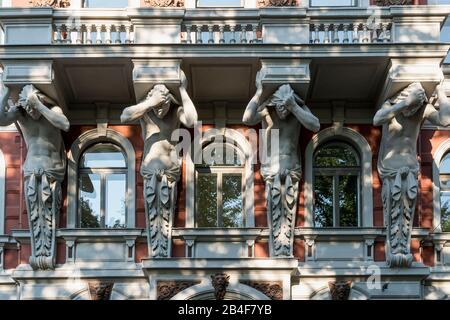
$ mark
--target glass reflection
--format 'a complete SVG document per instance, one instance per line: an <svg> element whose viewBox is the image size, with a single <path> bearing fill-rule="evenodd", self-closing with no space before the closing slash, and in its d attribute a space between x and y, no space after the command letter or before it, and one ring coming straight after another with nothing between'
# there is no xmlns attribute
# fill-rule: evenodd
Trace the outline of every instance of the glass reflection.
<svg viewBox="0 0 450 320"><path fill-rule="evenodd" d="M315 201L314 206L314 223L315 227L333 227L333 176L326 176L316 175L314 183L314 197Z"/></svg>
<svg viewBox="0 0 450 320"><path fill-rule="evenodd" d="M106 199L105 222L105 228L125 228L125 206L126 184L126 174L111 174L106 177Z"/></svg>
<svg viewBox="0 0 450 320"><path fill-rule="evenodd" d="M223 227L243 227L242 206L243 208L242 193L242 175L236 175L224 174L223 179L222 189L223 195Z"/></svg>
<svg viewBox="0 0 450 320"><path fill-rule="evenodd" d="M196 191L197 226L200 227L217 227L217 175L208 173L198 173Z"/></svg>
<svg viewBox="0 0 450 320"><path fill-rule="evenodd" d="M343 144L332 144L321 148L316 152L315 157L315 167L339 167L358 166L358 158L356 155L354 150L349 145Z"/></svg>
<svg viewBox="0 0 450 320"><path fill-rule="evenodd" d="M124 156L120 148L112 144L104 144L100 143L88 149L83 155L80 162L80 168L126 168L126 161Z"/></svg>
<svg viewBox="0 0 450 320"><path fill-rule="evenodd" d="M79 184L80 188L79 192L80 198L79 206L81 215L81 221L80 223L82 228L99 228L101 223L101 180L100 175L96 174L80 174L80 182Z"/></svg>
<svg viewBox="0 0 450 320"><path fill-rule="evenodd" d="M340 227L354 227L358 225L357 214L358 206L358 202L357 191L358 185L357 176L340 176L338 189L339 195L339 207Z"/></svg>

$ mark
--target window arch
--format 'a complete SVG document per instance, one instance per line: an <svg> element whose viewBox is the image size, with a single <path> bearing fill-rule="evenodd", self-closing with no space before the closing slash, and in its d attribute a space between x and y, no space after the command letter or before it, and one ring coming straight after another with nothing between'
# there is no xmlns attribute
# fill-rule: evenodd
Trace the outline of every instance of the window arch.
<svg viewBox="0 0 450 320"><path fill-rule="evenodd" d="M373 201L372 178L372 151L366 139L356 131L346 127L339 128L331 127L321 131L313 136L306 149L305 156L305 184L304 188L305 192L305 212L306 216L305 223L305 227L314 227L314 160L314 156L319 147L333 142L344 143L352 148L347 150L352 150L359 155L360 165L360 177L359 181L360 185L360 221L359 226L364 227L373 227Z"/></svg>
<svg viewBox="0 0 450 320"><path fill-rule="evenodd" d="M186 161L186 227L192 228L196 226L205 227L209 226L226 227L254 227L253 160L253 153L250 143L242 134L235 130L226 128L222 130L210 129L202 136L200 143L201 148L191 148L191 152L187 152ZM203 187L210 188L212 192L202 192L203 203L196 200L199 191ZM200 222L196 214L198 209L206 211L206 217L201 217ZM204 159L201 163L194 164L194 159ZM229 190L224 193L223 188ZM214 223L213 217L217 217ZM215 205L217 209L213 211Z"/></svg>
<svg viewBox="0 0 450 320"><path fill-rule="evenodd" d="M448 139L440 144L433 156L433 206L434 210L433 221L434 232L450 232L449 220L450 218L450 177L450 139Z"/></svg>
<svg viewBox="0 0 450 320"><path fill-rule="evenodd" d="M84 133L74 142L68 155L68 217L67 228L74 228L82 226L81 219L84 213L85 222L84 227L121 227L135 228L135 152L131 143L119 133L111 129L107 129L104 135L97 128ZM120 216L120 207L117 211L116 205L125 206L125 217L120 218L117 224L115 220ZM120 200L119 195L124 190L125 198ZM111 220L107 221L108 217L108 209ZM95 217L99 217L97 226Z"/></svg>
<svg viewBox="0 0 450 320"><path fill-rule="evenodd" d="M360 157L357 151L348 143L338 140L333 140L322 145L315 151L313 163L314 217L314 227L355 227L359 226L360 216L360 182L361 170Z"/></svg>

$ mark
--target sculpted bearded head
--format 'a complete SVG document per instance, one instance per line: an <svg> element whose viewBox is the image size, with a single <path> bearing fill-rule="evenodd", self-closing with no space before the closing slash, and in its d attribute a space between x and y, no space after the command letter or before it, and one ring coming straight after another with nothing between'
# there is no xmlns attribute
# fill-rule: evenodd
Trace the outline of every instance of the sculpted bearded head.
<svg viewBox="0 0 450 320"><path fill-rule="evenodd" d="M164 118L169 111L170 109L171 103L176 103L174 104L180 105L180 104L176 99L170 92L168 88L164 85L160 84L154 86L152 90L148 93L148 97L153 97L151 96L158 95L160 98L160 102L159 106L153 109L153 110L157 117L161 119Z"/></svg>
<svg viewBox="0 0 450 320"><path fill-rule="evenodd" d="M392 104L396 104L402 101L408 100L412 102L408 108L402 111L402 114L406 117L410 117L416 114L419 109L424 106L424 104L428 102L427 95L426 97L425 91L420 82L414 82L400 92L389 100Z"/></svg>
<svg viewBox="0 0 450 320"><path fill-rule="evenodd" d="M19 95L18 106L23 108L26 112L32 119L37 120L41 117L41 113L36 109L36 103L38 103L40 92L32 85L25 85Z"/></svg>
<svg viewBox="0 0 450 320"><path fill-rule="evenodd" d="M280 119L284 120L289 115L289 111L287 107L287 103L291 103L291 101L295 101L294 98L295 93L289 84L287 84L279 87L275 93L273 95L269 104L268 105L274 107Z"/></svg>

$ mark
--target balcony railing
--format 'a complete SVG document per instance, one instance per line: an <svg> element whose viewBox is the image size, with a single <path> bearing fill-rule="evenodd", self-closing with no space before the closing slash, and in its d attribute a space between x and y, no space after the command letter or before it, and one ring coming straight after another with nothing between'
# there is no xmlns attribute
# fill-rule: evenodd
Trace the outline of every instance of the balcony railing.
<svg viewBox="0 0 450 320"><path fill-rule="evenodd" d="M440 28L450 12L450 6L406 6L365 9L357 8L318 8L312 9L300 8L228 9L144 9L136 8L114 9L62 9L40 8L25 9L15 8L0 8L0 23L5 35L3 44L10 45L46 44L69 45L112 45L137 44L184 44L188 45L203 44L215 45L230 44L242 45L265 44L325 44L329 45L383 43L440 43Z"/></svg>

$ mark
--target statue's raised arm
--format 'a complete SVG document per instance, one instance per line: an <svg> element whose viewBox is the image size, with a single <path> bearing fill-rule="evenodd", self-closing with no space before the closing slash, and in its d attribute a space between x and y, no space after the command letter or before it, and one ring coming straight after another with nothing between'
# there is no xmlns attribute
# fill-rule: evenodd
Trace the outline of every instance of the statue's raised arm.
<svg viewBox="0 0 450 320"><path fill-rule="evenodd" d="M10 89L6 86L2 85L3 89L1 93L0 104L0 126L8 126L12 124L17 121L20 117L21 115L20 110L16 107L18 106L13 106L9 108L8 103L8 102L10 95Z"/></svg>

